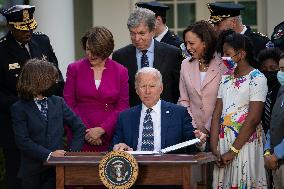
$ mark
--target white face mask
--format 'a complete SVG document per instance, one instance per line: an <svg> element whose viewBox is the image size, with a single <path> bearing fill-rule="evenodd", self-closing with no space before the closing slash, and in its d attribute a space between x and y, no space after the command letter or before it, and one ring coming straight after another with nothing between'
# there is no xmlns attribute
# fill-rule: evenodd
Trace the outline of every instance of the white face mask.
<svg viewBox="0 0 284 189"><path fill-rule="evenodd" d="M232 59L231 57L222 57L223 62L228 69L228 70L232 70L235 69L235 68L237 65Z"/></svg>
<svg viewBox="0 0 284 189"><path fill-rule="evenodd" d="M277 78L280 84L283 85L284 85L284 72L280 71L278 71L277 74Z"/></svg>

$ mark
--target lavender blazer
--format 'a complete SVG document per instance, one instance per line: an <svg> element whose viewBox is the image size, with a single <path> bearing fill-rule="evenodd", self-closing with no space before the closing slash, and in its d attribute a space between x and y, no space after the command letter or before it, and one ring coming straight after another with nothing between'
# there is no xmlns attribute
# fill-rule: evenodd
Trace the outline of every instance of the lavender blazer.
<svg viewBox="0 0 284 189"><path fill-rule="evenodd" d="M221 77L227 69L222 60L216 53L214 57L210 62L206 75L202 83L201 82L199 67L199 64L197 60L189 61L189 59L185 59L182 63L181 68L179 88L180 88L180 93L179 104L188 107L188 111L192 117L193 121L192 122L193 126L196 128L202 129L202 131L210 131L211 121L212 116L217 98L218 88L219 90L219 84ZM206 130L203 129L206 128Z"/></svg>
<svg viewBox="0 0 284 189"><path fill-rule="evenodd" d="M112 139L118 115L122 111L129 108L129 97L128 76L128 72L125 67L110 59L106 59L105 68L102 74L101 82L99 87L97 90L95 83L93 70L91 69L91 65L87 58L84 58L69 65L67 69L67 76L64 91L64 98L73 111L82 119L87 128L101 127L107 132L102 136L103 146L93 146L85 142L83 147L83 151L106 151Z"/></svg>

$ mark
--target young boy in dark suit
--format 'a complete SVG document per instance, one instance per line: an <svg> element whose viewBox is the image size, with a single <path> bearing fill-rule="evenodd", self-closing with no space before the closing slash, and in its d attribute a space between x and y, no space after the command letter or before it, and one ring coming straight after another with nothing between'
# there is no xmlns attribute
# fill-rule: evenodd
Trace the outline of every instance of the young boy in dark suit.
<svg viewBox="0 0 284 189"><path fill-rule="evenodd" d="M85 126L79 118L70 110L61 97L51 95L56 89L56 83L59 76L57 69L50 63L44 60L31 59L25 65L19 77L17 88L18 93L21 99L11 107L11 112L16 143L21 152L21 160L20 169L18 175L22 180L24 189L48 189L55 188L55 168L43 166L43 163L51 157L60 157L65 155L63 136L64 134L64 125L67 124L71 129L73 133L73 139L68 150L75 151L80 150L84 142L85 130Z"/></svg>

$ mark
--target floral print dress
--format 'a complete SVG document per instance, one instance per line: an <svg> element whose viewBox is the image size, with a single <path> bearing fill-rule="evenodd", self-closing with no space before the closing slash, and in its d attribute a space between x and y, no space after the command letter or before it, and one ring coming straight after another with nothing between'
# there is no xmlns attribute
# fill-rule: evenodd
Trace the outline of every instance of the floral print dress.
<svg viewBox="0 0 284 189"><path fill-rule="evenodd" d="M223 107L220 125L218 149L221 154L227 153L234 142L248 114L249 102L252 101L265 101L267 90L266 78L261 72L255 69L248 74L239 78L234 78L233 73L228 73L222 76L218 93L218 98L222 98ZM263 143L262 141L263 133L261 125L258 125L256 131L253 133L248 142L241 148L239 153L230 164L223 168L218 168L215 164L213 176L213 189L258 189L267 188L266 174L265 172L263 154Z"/></svg>

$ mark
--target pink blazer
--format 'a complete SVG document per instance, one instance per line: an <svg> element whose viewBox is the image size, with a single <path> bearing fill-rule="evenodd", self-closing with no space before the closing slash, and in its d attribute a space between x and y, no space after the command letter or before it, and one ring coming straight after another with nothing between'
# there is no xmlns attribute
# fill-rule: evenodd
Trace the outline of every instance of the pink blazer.
<svg viewBox="0 0 284 189"><path fill-rule="evenodd" d="M102 74L101 82L99 87L97 90L95 83L93 70L91 69L91 65L88 59L84 58L69 65L67 69L67 76L64 91L64 98L73 111L80 117L87 128L91 128L100 126L107 132L102 136L103 146L92 146L87 143L84 144L83 151L106 151L112 139L118 115L122 111L129 108L128 70L125 67L110 59L106 60L105 68Z"/></svg>
<svg viewBox="0 0 284 189"><path fill-rule="evenodd" d="M221 57L216 54L210 62L206 75L202 83L201 82L198 60L189 61L189 59L186 59L182 62L179 87L180 91L180 97L178 103L188 108L188 110L191 115L193 119L193 126L196 128L205 128L210 132L211 120L217 98L219 83L223 74L227 68L223 63Z"/></svg>

